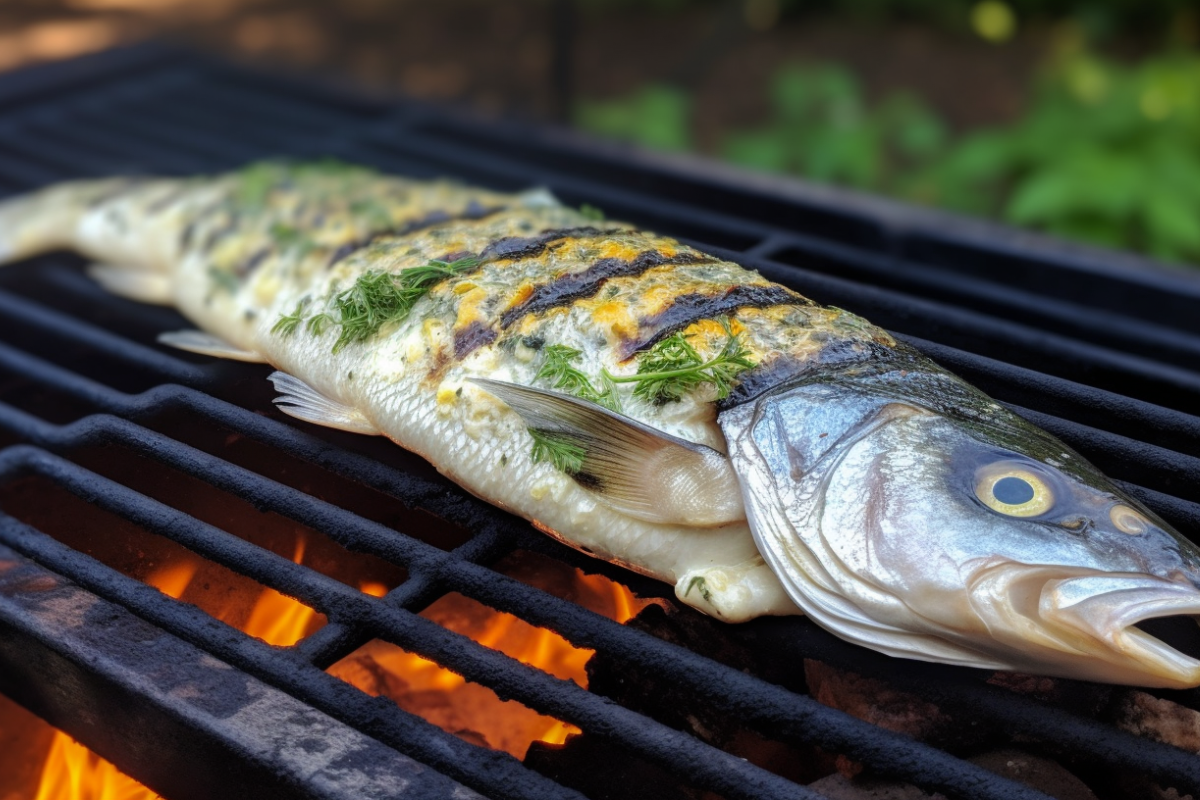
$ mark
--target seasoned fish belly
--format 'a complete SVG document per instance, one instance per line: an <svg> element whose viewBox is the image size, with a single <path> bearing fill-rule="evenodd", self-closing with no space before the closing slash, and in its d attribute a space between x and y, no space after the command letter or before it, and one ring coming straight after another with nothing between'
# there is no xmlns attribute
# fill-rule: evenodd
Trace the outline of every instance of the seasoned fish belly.
<svg viewBox="0 0 1200 800"><path fill-rule="evenodd" d="M272 364L280 409L304 421L387 438L422 455L469 491L517 514L573 547L673 584L681 601L725 621L802 612L844 638L897 656L1156 686L1200 685L1200 664L1134 626L1147 617L1200 613L1200 553L1185 539L1062 444L855 315L819 304L740 267L674 240L564 206L544 191L503 194L442 182L411 181L336 162L258 164L228 175L180 179L111 179L63 184L0 205L0 261L69 246L96 260L90 274L116 294L177 307L198 329L167 334L162 341L194 352Z"/></svg>

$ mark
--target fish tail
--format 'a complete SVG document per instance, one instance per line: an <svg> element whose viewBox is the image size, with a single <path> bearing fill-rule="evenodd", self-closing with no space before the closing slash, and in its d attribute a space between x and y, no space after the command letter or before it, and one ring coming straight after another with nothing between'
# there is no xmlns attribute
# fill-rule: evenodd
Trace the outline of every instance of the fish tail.
<svg viewBox="0 0 1200 800"><path fill-rule="evenodd" d="M176 230L181 214L169 213L190 196L185 182L173 179L115 178L62 183L0 202L0 265L59 249L70 249L97 260L87 271L110 292L141 301L168 304L174 303L174 264L178 257Z"/></svg>
<svg viewBox="0 0 1200 800"><path fill-rule="evenodd" d="M52 250L76 246L82 220L95 202L120 185L120 179L108 179L62 183L0 202L0 264L12 262Z"/></svg>

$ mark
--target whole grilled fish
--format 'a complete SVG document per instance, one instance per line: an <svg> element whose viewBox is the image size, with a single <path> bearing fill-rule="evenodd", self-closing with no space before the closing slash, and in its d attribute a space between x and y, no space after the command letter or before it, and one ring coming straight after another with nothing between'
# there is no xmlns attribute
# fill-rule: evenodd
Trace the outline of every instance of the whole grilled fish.
<svg viewBox="0 0 1200 800"><path fill-rule="evenodd" d="M815 303L740 267L675 241L563 206L543 191L506 195L440 182L416 182L334 162L258 164L233 174L189 179L115 179L66 183L0 205L0 262L66 246L99 260L91 274L115 294L176 306L202 330L163 335L162 341L191 351L272 364L281 409L305 421L388 438L422 455L466 489L529 520L570 546L673 584L681 601L725 621L803 612L842 638L900 657L1162 687L1200 685L1200 664L1134 626L1151 617L1200 614L1200 551L1067 447L859 317Z"/></svg>

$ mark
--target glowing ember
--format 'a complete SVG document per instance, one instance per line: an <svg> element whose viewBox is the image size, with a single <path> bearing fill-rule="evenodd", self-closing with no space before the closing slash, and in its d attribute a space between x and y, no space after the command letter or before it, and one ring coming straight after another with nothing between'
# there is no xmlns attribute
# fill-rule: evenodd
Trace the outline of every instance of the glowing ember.
<svg viewBox="0 0 1200 800"><path fill-rule="evenodd" d="M579 728L540 714L515 701L503 701L488 688L468 681L435 663L390 644L374 640L332 666L328 672L373 695L390 697L401 707L466 740L523 758L533 741L561 744ZM587 687L586 664L595 651L577 648L558 635L455 593L442 597L424 611L421 615L447 628L555 676ZM649 603L635 597L628 589L600 576L589 576L560 563L522 553L497 566L499 570L528 583L564 597L619 622L625 622Z"/></svg>

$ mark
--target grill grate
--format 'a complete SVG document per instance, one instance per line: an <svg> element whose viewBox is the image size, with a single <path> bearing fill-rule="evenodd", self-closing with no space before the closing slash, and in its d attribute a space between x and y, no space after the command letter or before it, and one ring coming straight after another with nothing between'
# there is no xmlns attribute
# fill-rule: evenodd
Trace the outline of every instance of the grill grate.
<svg viewBox="0 0 1200 800"><path fill-rule="evenodd" d="M729 798L817 797L815 793L646 716L490 650L416 615L433 600L454 591L553 631L635 673L653 675L773 740L819 746L928 789L963 798L1045 798L1041 794L936 749L830 709L810 698L603 617L491 570L488 566L515 549L539 552L656 595L665 588L576 554L451 485L398 450L260 415L271 397L263 368L187 359L152 345L156 332L187 326L176 314L111 297L82 277L75 259L55 255L0 272L0 415L0 478L36 477L324 612L329 624L291 648L276 648L233 630L9 516L0 516L0 543L278 690L490 797L580 797L503 753L476 747L328 675L323 669L371 638L383 638L660 766L690 786ZM545 184L566 202L597 204L610 215L692 241L824 302L845 307L890 328L1078 449L1186 533L1200 532L1199 462L1200 420L1185 412L1200 400L1200 374L1187 366L1200 351L1199 282L1159 271L1123 272L1117 265L988 233L956 232L886 208L835 196L788 194L579 145L508 124L482 125L423 107L378 104L156 48L139 47L0 78L0 194L67 178L118 172L211 172L280 154L337 156L416 176L452 175L503 190ZM737 627L734 637L797 666L812 657L887 681L1081 763L1132 769L1187 792L1200 789L1200 759L987 684L974 671L892 660L842 643L803 619L774 619ZM382 599L372 598L72 462L73 452L91 446L121 447L407 570L407 579ZM472 532L466 543L448 551L158 431L166 411L239 435ZM442 777L417 777L410 792L441 796ZM155 787L180 799L191 795L183 781ZM1195 691L1159 694L1199 708ZM16 401L26 390L55 402Z"/></svg>

